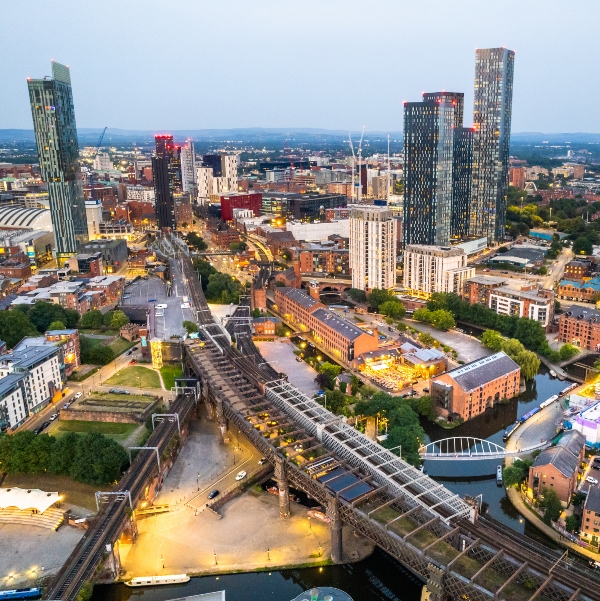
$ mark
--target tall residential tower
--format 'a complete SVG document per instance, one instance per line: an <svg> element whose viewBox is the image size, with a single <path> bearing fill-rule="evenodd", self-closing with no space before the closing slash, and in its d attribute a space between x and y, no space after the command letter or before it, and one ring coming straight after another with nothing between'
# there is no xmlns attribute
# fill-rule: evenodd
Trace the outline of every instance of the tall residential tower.
<svg viewBox="0 0 600 601"><path fill-rule="evenodd" d="M360 206L356 205L351 207L350 218L350 266L352 274L352 288L368 291L375 288L388 290L395 286L396 280L396 232L397 222L388 208L379 206Z"/></svg>
<svg viewBox="0 0 600 601"><path fill-rule="evenodd" d="M474 132L473 155L472 196L470 226L471 234L481 238L485 236L492 242L502 240L505 234L508 180L508 166L510 139L514 66L515 52L505 48L477 49L476 56L474 101Z"/></svg>
<svg viewBox="0 0 600 601"><path fill-rule="evenodd" d="M54 231L56 255L60 265L68 257L76 253L79 244L87 240L88 230L85 205L78 159L79 151L69 67L52 61L52 76L41 79L28 79L28 87L40 167L42 179L47 183L51 216Z"/></svg>
<svg viewBox="0 0 600 601"><path fill-rule="evenodd" d="M175 206L173 194L182 192L181 157L181 147L174 145L172 135L157 135L155 138L156 152L152 159L152 165L155 193L155 210L159 229L169 228L175 230Z"/></svg>

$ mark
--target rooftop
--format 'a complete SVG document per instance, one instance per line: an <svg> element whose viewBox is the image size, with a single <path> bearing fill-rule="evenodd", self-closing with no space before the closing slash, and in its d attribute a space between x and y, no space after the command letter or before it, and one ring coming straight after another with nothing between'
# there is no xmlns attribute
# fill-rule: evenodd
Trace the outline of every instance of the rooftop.
<svg viewBox="0 0 600 601"><path fill-rule="evenodd" d="M560 280L559 286L570 286L577 289L592 289L596 291L600 291L600 277L596 277L588 280L589 281L565 280Z"/></svg>
<svg viewBox="0 0 600 601"><path fill-rule="evenodd" d="M508 278L499 276L490 276L478 275L468 279L467 282L470 282L483 285L501 285L506 282Z"/></svg>
<svg viewBox="0 0 600 601"><path fill-rule="evenodd" d="M320 308L313 312L313 316L341 335L345 338L352 341L367 333L350 322L339 317L327 309Z"/></svg>
<svg viewBox="0 0 600 601"><path fill-rule="evenodd" d="M553 465L562 474L569 479L577 472L579 464L578 456L577 458L563 447L556 446L543 450L535 460L532 467L540 467L548 465Z"/></svg>
<svg viewBox="0 0 600 601"><path fill-rule="evenodd" d="M294 288L280 287L279 290L288 298L296 302L302 306L307 309L311 309L316 305L321 305L320 301L314 299L310 296L299 289Z"/></svg>
<svg viewBox="0 0 600 601"><path fill-rule="evenodd" d="M589 308L577 305L574 305L565 310L564 316L569 318L579 318L584 321L591 321L593 318L596 321L600 321L600 311L592 308Z"/></svg>
<svg viewBox="0 0 600 601"><path fill-rule="evenodd" d="M588 493L585 503L585 509L593 512L600 513L600 488L594 487L590 487Z"/></svg>
<svg viewBox="0 0 600 601"><path fill-rule="evenodd" d="M58 353L58 349L56 345L31 345L24 344L22 347L22 341L9 353L0 356L0 363L5 364L12 363L20 368L28 368L33 366L41 361L46 360Z"/></svg>
<svg viewBox="0 0 600 601"><path fill-rule="evenodd" d="M503 351L495 354L469 363L452 370L446 373L464 390L469 391L496 379L519 369L519 366L507 355Z"/></svg>
<svg viewBox="0 0 600 601"><path fill-rule="evenodd" d="M565 449L578 458L581 451L585 446L586 442L585 436L578 431L574 430L566 431L556 445Z"/></svg>
<svg viewBox="0 0 600 601"><path fill-rule="evenodd" d="M10 373L0 379L0 398L3 398L14 390L18 383L26 377L26 374L22 373Z"/></svg>

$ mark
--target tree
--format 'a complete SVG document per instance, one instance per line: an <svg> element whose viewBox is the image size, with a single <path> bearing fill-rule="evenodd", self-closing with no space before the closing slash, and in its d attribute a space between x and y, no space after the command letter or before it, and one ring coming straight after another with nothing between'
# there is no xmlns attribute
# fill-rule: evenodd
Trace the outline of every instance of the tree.
<svg viewBox="0 0 600 601"><path fill-rule="evenodd" d="M418 414L425 417L429 417L432 413L433 407L431 396L424 396L410 399L409 403L412 409Z"/></svg>
<svg viewBox="0 0 600 601"><path fill-rule="evenodd" d="M581 236L576 238L573 244L573 253L576 255L591 255L593 252L593 246L591 241L586 237Z"/></svg>
<svg viewBox="0 0 600 601"><path fill-rule="evenodd" d="M395 296L387 291L375 288L371 292L367 297L368 302L370 306L374 308L375 310L379 310L380 305L388 301L392 301L397 300Z"/></svg>
<svg viewBox="0 0 600 601"><path fill-rule="evenodd" d="M67 322L67 316L64 309L59 305L42 301L38 301L28 313L28 317L40 333L43 333L48 330L48 327L53 321L60 320L63 324Z"/></svg>
<svg viewBox="0 0 600 601"><path fill-rule="evenodd" d="M427 308L421 308L414 311L413 315L413 319L414 319L420 322L427 323L431 323L432 317L432 311Z"/></svg>
<svg viewBox="0 0 600 601"><path fill-rule="evenodd" d="M83 584L76 597L76 601L88 601L92 598L94 586L93 582L88 580Z"/></svg>
<svg viewBox="0 0 600 601"><path fill-rule="evenodd" d="M348 398L342 391L338 390L328 390L325 392L326 402L326 406L328 410L337 415L346 414L346 409L348 402ZM318 400L321 402L322 398Z"/></svg>
<svg viewBox="0 0 600 601"><path fill-rule="evenodd" d="M85 357L86 359L84 362L84 355L82 352L82 362L86 363L90 363L94 365L107 365L111 361L115 359L115 353L110 347L102 345L92 347Z"/></svg>
<svg viewBox="0 0 600 601"><path fill-rule="evenodd" d="M321 363L318 369L319 373L326 375L328 379L328 382L325 386L326 388L333 389L335 384L335 378L341 373L342 369L339 365L336 365L326 361Z"/></svg>
<svg viewBox="0 0 600 601"><path fill-rule="evenodd" d="M293 257L292 252L290 249L284 249L281 253L281 257L287 262L289 262L292 258Z"/></svg>
<svg viewBox="0 0 600 601"><path fill-rule="evenodd" d="M252 317L254 318L258 318L261 316L261 312L259 308L256 308L252 310Z"/></svg>
<svg viewBox="0 0 600 601"><path fill-rule="evenodd" d="M571 533L572 533L579 528L580 524L580 520L578 516L572 515L570 515L566 517L565 522L565 526L567 531Z"/></svg>
<svg viewBox="0 0 600 601"><path fill-rule="evenodd" d="M359 289L354 288L350 288L346 293L350 298L356 302L361 303L362 303L366 302L367 298L367 297L364 291Z"/></svg>
<svg viewBox="0 0 600 601"><path fill-rule="evenodd" d="M392 300L382 303L379 307L379 312L383 315L385 315L391 318L399 319L405 316L406 312L404 305L400 301L396 300Z"/></svg>
<svg viewBox="0 0 600 601"><path fill-rule="evenodd" d="M203 238L194 232L187 233L186 239L187 243L194 248L199 252L205 251L207 249L207 245Z"/></svg>
<svg viewBox="0 0 600 601"><path fill-rule="evenodd" d="M92 310L82 315L80 322L80 328L85 329L99 329L103 324L103 314L98 310Z"/></svg>
<svg viewBox="0 0 600 601"><path fill-rule="evenodd" d="M533 379L538 372L541 362L535 353L527 350L523 350L514 358L515 362L521 367L521 375L527 380Z"/></svg>
<svg viewBox="0 0 600 601"><path fill-rule="evenodd" d="M34 325L26 314L19 310L12 309L7 311L0 311L0 339L6 342L8 348L13 348L24 336L36 336L38 333Z"/></svg>
<svg viewBox="0 0 600 601"><path fill-rule="evenodd" d="M499 253L507 253L509 249L505 246L502 246L497 249L498 254ZM509 209L513 208L517 208L515 207L509 207Z"/></svg>
<svg viewBox="0 0 600 601"><path fill-rule="evenodd" d="M431 313L431 322L433 326L437 329L442 331L446 331L455 327L456 325L454 318L450 312L446 310L441 309Z"/></svg>
<svg viewBox="0 0 600 601"><path fill-rule="evenodd" d="M49 324L48 329L49 331L56 330L62 330L66 329L66 327L64 323L60 321L56 320Z"/></svg>
<svg viewBox="0 0 600 601"><path fill-rule="evenodd" d="M481 340L483 345L492 350L496 352L502 350L503 344L505 339L500 333L494 330L486 330L483 334Z"/></svg>
<svg viewBox="0 0 600 601"><path fill-rule="evenodd" d="M518 467L512 466L505 467L502 472L503 482L506 488L514 487L518 487L522 481L522 472Z"/></svg>
<svg viewBox="0 0 600 601"><path fill-rule="evenodd" d="M227 274L217 272L209 276L205 292L207 301L219 304L223 304L238 303L240 294L244 291L238 280Z"/></svg>
<svg viewBox="0 0 600 601"><path fill-rule="evenodd" d="M128 456L124 449L121 445L99 433L91 432L79 437L76 450L76 456L70 468L70 474L73 479L89 484L98 485L113 483L119 480L123 469L128 464Z"/></svg>
<svg viewBox="0 0 600 601"><path fill-rule="evenodd" d="M65 308L64 311L65 316L65 320L61 320L65 324L68 329L75 328L80 319L80 314L76 310Z"/></svg>
<svg viewBox="0 0 600 601"><path fill-rule="evenodd" d="M574 357L579 353L579 349L575 346L569 343L565 343L567 344L562 345L559 351L561 361L562 360L566 360L570 359Z"/></svg>
<svg viewBox="0 0 600 601"><path fill-rule="evenodd" d="M428 347L432 347L436 345L436 340L430 334L425 332L421 332L418 336L419 341L423 344Z"/></svg>
<svg viewBox="0 0 600 601"><path fill-rule="evenodd" d="M555 490L551 488L543 488L542 491L543 499L540 504L544 509L544 514L543 519L544 523L550 525L552 521L556 522L559 518L562 511L562 504Z"/></svg>
<svg viewBox="0 0 600 601"><path fill-rule="evenodd" d="M50 473L58 475L69 475L70 467L75 459L77 451L77 444L80 436L74 432L68 432L56 440L50 456L49 469Z"/></svg>
<svg viewBox="0 0 600 601"><path fill-rule="evenodd" d="M200 279L203 290L205 291L208 284L209 278L212 275L218 273L216 269L206 259L200 258L196 258L193 262L194 270L197 272Z"/></svg>
<svg viewBox="0 0 600 601"><path fill-rule="evenodd" d="M186 330L188 334L188 335L192 333L198 332L198 327L194 322L187 320L182 321L182 325Z"/></svg>
<svg viewBox="0 0 600 601"><path fill-rule="evenodd" d="M110 323L110 327L117 330L130 322L129 318L126 315L123 311L117 310L113 312Z"/></svg>
<svg viewBox="0 0 600 601"><path fill-rule="evenodd" d="M324 373L318 373L315 378L314 380L316 384L321 388L319 389L326 389L330 387L330 380L328 375Z"/></svg>
<svg viewBox="0 0 600 601"><path fill-rule="evenodd" d="M359 378L355 375L353 373L350 377L350 381L351 393L352 395L356 395L359 389L361 382Z"/></svg>
<svg viewBox="0 0 600 601"><path fill-rule="evenodd" d="M242 241L238 241L240 242L234 242L229 245L229 248L232 252L237 253L242 252L247 248L247 244Z"/></svg>
<svg viewBox="0 0 600 601"><path fill-rule="evenodd" d="M108 311L103 317L103 325L107 327L111 327L112 315L113 317L114 311Z"/></svg>
<svg viewBox="0 0 600 601"><path fill-rule="evenodd" d="M513 336L529 348L533 350L538 350L548 343L543 329L539 322L526 318L518 318L516 326Z"/></svg>

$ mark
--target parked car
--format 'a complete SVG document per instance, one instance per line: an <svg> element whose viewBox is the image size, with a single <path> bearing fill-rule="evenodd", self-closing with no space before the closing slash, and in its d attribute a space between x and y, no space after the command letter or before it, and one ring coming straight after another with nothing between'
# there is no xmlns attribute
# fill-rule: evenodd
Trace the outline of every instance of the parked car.
<svg viewBox="0 0 600 601"><path fill-rule="evenodd" d="M247 474L247 472L243 470L236 475L235 480L238 481L239 481L245 478Z"/></svg>
<svg viewBox="0 0 600 601"><path fill-rule="evenodd" d="M82 397L82 392L78 392L76 393L74 398L77 399L81 397ZM69 404L64 405L66 406Z"/></svg>
<svg viewBox="0 0 600 601"><path fill-rule="evenodd" d="M428 387L424 387L426 388L423 388L423 392L428 393L430 392L430 389Z"/></svg>
<svg viewBox="0 0 600 601"><path fill-rule="evenodd" d="M137 362L138 361L133 359L129 361L129 365L135 365Z"/></svg>
<svg viewBox="0 0 600 601"><path fill-rule="evenodd" d="M50 415L49 421L53 421L57 419L59 417L57 413Z"/></svg>
<svg viewBox="0 0 600 601"><path fill-rule="evenodd" d="M155 305L157 309L165 309L167 308L167 304L163 303L160 303Z"/></svg>
<svg viewBox="0 0 600 601"><path fill-rule="evenodd" d="M593 484L598 484L598 480L595 478L591 476L587 476L589 477L586 477L586 482Z"/></svg>
<svg viewBox="0 0 600 601"><path fill-rule="evenodd" d="M126 356L130 356L133 352L133 350L131 349L126 352Z"/></svg>
<svg viewBox="0 0 600 601"><path fill-rule="evenodd" d="M182 309L189 309L190 307L190 303L186 302L187 303L182 303L181 306Z"/></svg>
<svg viewBox="0 0 600 601"><path fill-rule="evenodd" d="M216 489L214 490L212 490L208 495L208 499L213 499L219 495L220 493L220 491Z"/></svg>
<svg viewBox="0 0 600 601"><path fill-rule="evenodd" d="M132 351L136 351L140 348L137 346L136 346L131 349Z"/></svg>
<svg viewBox="0 0 600 601"><path fill-rule="evenodd" d="M68 402L63 405L63 409L67 409L70 405L70 403Z"/></svg>
<svg viewBox="0 0 600 601"><path fill-rule="evenodd" d="M266 463L267 461L268 460L264 457L261 457L261 458L258 463L260 465L262 465Z"/></svg>

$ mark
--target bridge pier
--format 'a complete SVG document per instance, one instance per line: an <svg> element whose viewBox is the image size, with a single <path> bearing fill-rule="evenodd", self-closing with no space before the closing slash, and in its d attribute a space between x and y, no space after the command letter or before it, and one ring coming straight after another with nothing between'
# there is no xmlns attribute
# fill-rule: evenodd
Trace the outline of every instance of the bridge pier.
<svg viewBox="0 0 600 601"><path fill-rule="evenodd" d="M339 512L339 500L335 497L328 500L327 514L330 519L331 545L331 559L334 564L339 564L343 563L343 549L342 545L343 541L342 534L342 528L343 524Z"/></svg>
<svg viewBox="0 0 600 601"><path fill-rule="evenodd" d="M290 516L289 484L286 473L286 467L284 458L276 455L275 472L274 477L278 484L279 496L280 517L285 518Z"/></svg>
<svg viewBox="0 0 600 601"><path fill-rule="evenodd" d="M428 578L426 586L429 596L429 601L447 601L448 597L445 593L443 580L444 578L444 570L430 563L428 566Z"/></svg>
<svg viewBox="0 0 600 601"><path fill-rule="evenodd" d="M207 419L211 421L215 419L214 408L209 398L208 385L206 379L202 378L201 381L201 387L200 392L201 398L205 405L207 413Z"/></svg>

